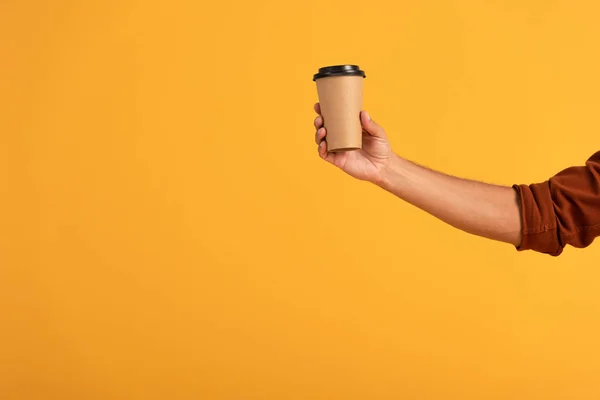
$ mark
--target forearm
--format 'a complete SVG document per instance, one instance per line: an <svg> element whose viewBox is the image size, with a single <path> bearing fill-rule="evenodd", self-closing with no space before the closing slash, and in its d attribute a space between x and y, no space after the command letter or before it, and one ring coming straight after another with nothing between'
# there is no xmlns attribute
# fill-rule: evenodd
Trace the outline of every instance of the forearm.
<svg viewBox="0 0 600 400"><path fill-rule="evenodd" d="M417 207L453 226L469 233L519 246L522 238L520 213L517 194L511 187L498 186L454 177L430 170L394 155L384 173L379 186Z"/></svg>

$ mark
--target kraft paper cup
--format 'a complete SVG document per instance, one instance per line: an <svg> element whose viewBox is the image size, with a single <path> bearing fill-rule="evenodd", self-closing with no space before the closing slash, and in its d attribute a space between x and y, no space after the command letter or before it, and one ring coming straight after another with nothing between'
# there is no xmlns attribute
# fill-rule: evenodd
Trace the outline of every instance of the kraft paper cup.
<svg viewBox="0 0 600 400"><path fill-rule="evenodd" d="M362 128L360 120L360 113L362 109L363 95L363 81L366 75L357 65L338 65L320 68L317 74L312 77L316 83L321 112L327 133L326 139L328 151L333 152L351 151L362 148Z"/></svg>

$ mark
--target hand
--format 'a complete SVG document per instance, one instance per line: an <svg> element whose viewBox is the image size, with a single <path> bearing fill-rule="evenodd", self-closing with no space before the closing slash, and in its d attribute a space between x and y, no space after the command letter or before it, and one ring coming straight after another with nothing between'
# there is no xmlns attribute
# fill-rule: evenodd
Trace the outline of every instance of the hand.
<svg viewBox="0 0 600 400"><path fill-rule="evenodd" d="M338 167L351 176L358 179L368 181L377 184L381 182L385 170L393 153L383 128L376 124L364 110L360 114L361 125L363 129L362 136L362 149L358 150L335 153L327 151L326 134L326 129L323 125L323 120L319 103L314 106L315 111L320 115L315 118L314 124L316 129L315 140L318 145L318 150L320 157Z"/></svg>

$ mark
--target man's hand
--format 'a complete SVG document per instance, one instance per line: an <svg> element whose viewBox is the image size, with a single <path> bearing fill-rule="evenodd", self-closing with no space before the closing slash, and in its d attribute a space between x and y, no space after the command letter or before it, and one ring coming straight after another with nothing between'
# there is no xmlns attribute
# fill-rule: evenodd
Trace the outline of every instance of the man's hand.
<svg viewBox="0 0 600 400"><path fill-rule="evenodd" d="M327 151L326 135L327 135L326 129L323 125L323 119L321 115L320 105L317 103L314 108L318 115L314 122L316 130L315 141L318 145L318 150L320 157L343 170L343 171L357 179L368 181L379 185L383 179L385 170L388 166L392 153L391 147L386 136L384 129L374 122L365 111L361 111L360 118L363 129L362 149L353 151L334 153Z"/></svg>

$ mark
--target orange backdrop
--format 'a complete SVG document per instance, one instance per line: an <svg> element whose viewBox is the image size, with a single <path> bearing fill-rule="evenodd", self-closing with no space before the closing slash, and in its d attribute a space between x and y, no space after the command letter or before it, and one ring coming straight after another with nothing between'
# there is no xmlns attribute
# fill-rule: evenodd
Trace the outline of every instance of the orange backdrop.
<svg viewBox="0 0 600 400"><path fill-rule="evenodd" d="M313 140L314 71L332 63L356 63L366 70L365 107L387 130L395 150L403 156L448 173L501 184L539 182L568 165L580 164L599 147L600 65L600 2L559 0L319 1L19 1L3 0L0 11L0 399L596 399L600 397L600 244L583 251L570 249L558 258L514 251L510 246L473 237L455 230L370 185L354 181L318 158Z"/></svg>

